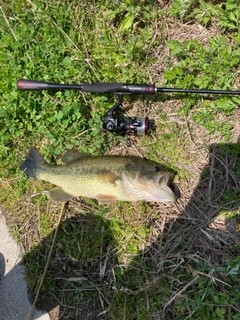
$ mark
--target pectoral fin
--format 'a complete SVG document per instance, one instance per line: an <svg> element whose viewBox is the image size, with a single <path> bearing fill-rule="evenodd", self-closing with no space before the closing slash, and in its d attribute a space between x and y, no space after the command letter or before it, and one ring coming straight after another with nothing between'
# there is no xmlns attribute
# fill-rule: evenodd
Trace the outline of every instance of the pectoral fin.
<svg viewBox="0 0 240 320"><path fill-rule="evenodd" d="M68 194L60 188L54 188L50 190L49 189L49 193L48 191L50 197L53 201L64 202L66 202L72 199L73 197L73 196Z"/></svg>
<svg viewBox="0 0 240 320"><path fill-rule="evenodd" d="M100 170L98 174L97 175L98 180L102 183L109 183L115 185L117 180L119 180L119 177L115 174L110 171L106 170Z"/></svg>

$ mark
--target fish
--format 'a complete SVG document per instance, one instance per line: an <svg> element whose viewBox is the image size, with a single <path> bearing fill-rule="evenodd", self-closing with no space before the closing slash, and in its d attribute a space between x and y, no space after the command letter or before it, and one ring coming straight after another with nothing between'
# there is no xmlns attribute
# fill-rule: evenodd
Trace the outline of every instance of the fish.
<svg viewBox="0 0 240 320"><path fill-rule="evenodd" d="M48 163L39 153L35 148L31 147L26 158L19 166L22 171L30 177L39 180L43 180L57 186L47 192L53 201L66 202L77 197L85 197L99 200L99 204L110 204L119 201L129 201L134 202L142 200L148 202L175 202L177 198L174 191L174 173L163 168L159 165L149 160L143 158L131 156L112 155L96 156L80 153L76 150L66 150L62 157L63 164L59 165L53 165Z"/></svg>

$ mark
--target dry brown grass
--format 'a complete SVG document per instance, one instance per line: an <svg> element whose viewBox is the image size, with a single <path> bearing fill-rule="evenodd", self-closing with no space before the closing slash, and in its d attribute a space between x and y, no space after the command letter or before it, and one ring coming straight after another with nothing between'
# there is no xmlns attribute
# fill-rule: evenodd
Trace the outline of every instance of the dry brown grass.
<svg viewBox="0 0 240 320"><path fill-rule="evenodd" d="M88 270L84 269L84 265L75 260L70 254L66 256L61 256L61 239L58 239L50 271L51 275L59 268L66 268L71 265L71 279L67 282L74 283L78 278L87 279L88 284L104 284L104 288L95 288L100 304L94 301L87 306L83 303L72 307L76 312L76 319L96 319L98 313L102 315L97 319L107 319L107 309L109 305L109 292L113 291L114 274L112 272L117 263L129 268L126 273L137 267L141 268L141 262L151 260L153 267L147 278L146 286L159 285L159 278L161 273L172 275L180 272L181 266L187 266L189 273L193 278L186 284L170 282L170 290L172 294L162 307L162 319L166 316L168 307L201 276L208 277L224 286L228 285L221 279L217 279L211 274L198 272L194 268L206 260L212 268L225 265L227 256L231 256L231 248L239 242L240 236L237 218L227 219L225 213L230 212L240 213L238 201L227 202L222 195L228 190L239 192L239 178L234 171L238 155L221 153L225 145L220 145L221 137L218 133L210 135L207 130L199 126L191 119L191 111L188 116L179 116L177 112L182 105L181 100L171 97L165 101L158 102L149 100L144 101L145 105L138 101L134 102L129 111L129 115L138 113L142 115L151 114L156 124L160 124L162 120L156 112L161 108L168 117L168 123L176 124L179 131L179 140L176 145L184 138L184 143L181 147L182 153L180 159L173 159L163 154L154 155L160 160L176 166L188 174L176 178L182 197L174 204L153 203L149 205L145 215L141 215L141 207L137 204L133 204L131 208L135 211L135 216L129 215L125 208L120 213L124 219L126 225L133 225L137 228L143 226L150 226L150 231L145 240L140 239L138 247L139 253L133 254L124 252L119 255L119 247L123 248L129 240L126 235L122 237L116 247L108 246L102 240L99 257L88 264ZM175 38L181 42L192 38L207 46L208 40L220 32L218 27L213 24L209 29L193 22L186 24L179 23L173 18L166 17L156 22L152 43L160 36L162 43L151 53L158 60L149 68L149 82L154 78L159 85L164 81L162 74L165 70L164 59L167 55L174 64L175 60L170 54L166 42ZM27 252L31 251L41 241L44 246L51 242L51 233L42 235L39 226L41 218L39 213L44 211L47 216L51 216L51 222L47 230L54 229L60 206L49 201L44 209L34 204L32 196L27 195L23 198L18 199L19 206L7 217L10 224L21 226L20 238ZM82 200L73 200L68 205L63 221L63 230L65 227L64 222L69 222L81 236L84 229L94 233L92 226L95 220L93 216L98 213L97 209ZM136 137L131 137L123 142L116 142L109 154L125 154L143 157L148 155L151 138L142 143L142 138ZM56 275L55 280L60 288L59 295L56 299L60 306L62 319L70 311L67 303L71 289L66 285L66 279L60 278ZM232 120L222 115L221 122L228 121L234 124L232 139L226 145L239 143L240 133L239 124L240 114L237 109ZM105 218L110 219L119 215L118 204L105 210ZM161 140L162 131L153 134L156 142ZM43 296L41 307L47 307ZM22 225L25 216L30 218ZM86 216L83 212L90 212L91 216ZM159 1L160 6L164 5L163 1ZM137 236L137 232L133 231L133 236ZM129 290L126 283L125 290ZM169 126L163 130L169 130Z"/></svg>

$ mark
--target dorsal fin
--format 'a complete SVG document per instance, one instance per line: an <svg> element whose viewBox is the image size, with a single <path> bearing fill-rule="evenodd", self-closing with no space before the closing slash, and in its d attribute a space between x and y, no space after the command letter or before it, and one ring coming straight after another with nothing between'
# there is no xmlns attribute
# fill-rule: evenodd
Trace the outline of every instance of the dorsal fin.
<svg viewBox="0 0 240 320"><path fill-rule="evenodd" d="M68 164L74 161L84 157L89 156L87 153L81 153L78 151L74 149L67 149L62 156L62 161L66 164Z"/></svg>

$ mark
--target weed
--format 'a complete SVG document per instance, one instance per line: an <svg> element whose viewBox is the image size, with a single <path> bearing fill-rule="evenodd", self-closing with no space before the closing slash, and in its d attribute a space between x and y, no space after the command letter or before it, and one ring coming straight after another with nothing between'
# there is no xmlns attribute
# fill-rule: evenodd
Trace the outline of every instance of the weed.
<svg viewBox="0 0 240 320"><path fill-rule="evenodd" d="M91 199L73 200L69 202L59 231L50 266L41 291L41 301L61 301L61 318L142 319L239 319L239 239L236 232L221 230L222 224L216 226L214 220L218 213L229 219L237 219L239 168L239 146L223 143L219 148L223 151L211 163L197 161L208 156L205 149L208 139L201 133L204 127L210 140L216 141L216 132L226 141L231 140L235 109L240 101L238 97L186 95L180 97L173 94L146 101L144 112L154 118L156 130L150 136L139 139L130 136L131 147L127 148L127 139L104 132L101 128L101 118L113 103L114 97L69 91L47 92L18 92L15 84L20 77L61 83L106 82L147 83L158 80L160 71L164 70L165 85L184 88L231 89L239 85L238 79L240 58L239 7L237 1L228 0L223 4L207 1L176 0L162 9L164 1L129 0L71 1L11 1L5 0L0 7L0 32L1 38L0 61L0 171L1 187L0 200L9 212L7 217L14 236L23 242L27 252L23 260L26 268L26 277L31 293L35 293L47 259L54 229L60 209L58 205L50 201L42 191L50 187L44 182L30 180L17 169L30 146L34 145L50 163L58 162L61 153L67 148L76 148L82 152L98 155L111 151L122 153L139 153L174 170L182 189L182 199L175 204L118 203L107 207L101 206ZM207 28L217 25L222 31L203 43L195 39L179 39L177 28L185 23ZM200 138L197 146L191 138L193 133ZM137 103L132 97L125 101L135 107ZM161 58L159 52L170 52Z"/></svg>
<svg viewBox="0 0 240 320"><path fill-rule="evenodd" d="M223 31L229 30L234 31L239 31L239 20L240 16L239 9L239 3L233 0L228 0L221 4L218 3L214 4L210 1L199 0L195 1L183 0L175 0L171 8L170 13L172 15L177 15L182 21L191 20L193 17L201 23L205 25L216 22L220 26Z"/></svg>
<svg viewBox="0 0 240 320"><path fill-rule="evenodd" d="M76 147L92 153L104 153L115 138L103 132L98 137L97 142L88 149L89 143L96 135L101 127L101 117L106 109L106 104L103 99L92 95L83 96L77 92L38 93L16 92L16 82L19 77L59 82L113 81L119 80L125 82L134 81L141 82L145 80L140 68L145 54L143 48L151 35L150 17L141 17L149 27L144 29L137 27L124 38L120 36L121 32L128 31L118 16L123 10L122 4L117 10L116 6L109 5L106 13L94 6L83 4L79 7L75 1L70 4L62 2L56 14L54 5L43 2L36 4L30 1L23 8L16 2L6 8L5 20L2 21L2 37L3 45L0 56L1 70L1 107L0 111L1 139L1 156L6 160L17 145L19 150L20 143L24 141L24 145L31 145L33 140L39 147L48 158L52 154L54 158L66 148ZM115 20L120 24L116 35L108 16L113 16L114 11L116 15ZM139 10L132 3L128 1L129 9L135 16ZM98 12L96 19L92 19L93 12ZM97 6L102 7L101 1ZM145 34L148 28L149 34ZM7 18L13 16L12 20ZM76 4L76 10L73 9Z"/></svg>
<svg viewBox="0 0 240 320"><path fill-rule="evenodd" d="M216 36L209 40L208 48L206 48L196 40L185 41L181 44L178 40L173 40L167 43L172 53L179 61L178 65L171 69L163 74L168 83L183 88L223 88L227 89L231 88L233 80L236 75L236 67L240 60L240 52L238 44L234 42L232 46L227 46L226 37ZM199 103L199 108L193 114L193 120L197 123L205 126L209 132L213 132L217 130L228 140L231 133L232 124L228 123L223 124L219 119L219 113L223 113L229 116L234 112L235 106L239 104L239 99L236 97L226 98L228 97L220 97L213 100L211 98L205 99L198 103L199 98L196 94L191 96L187 96L182 99L184 103L182 110L186 115L195 104Z"/></svg>

